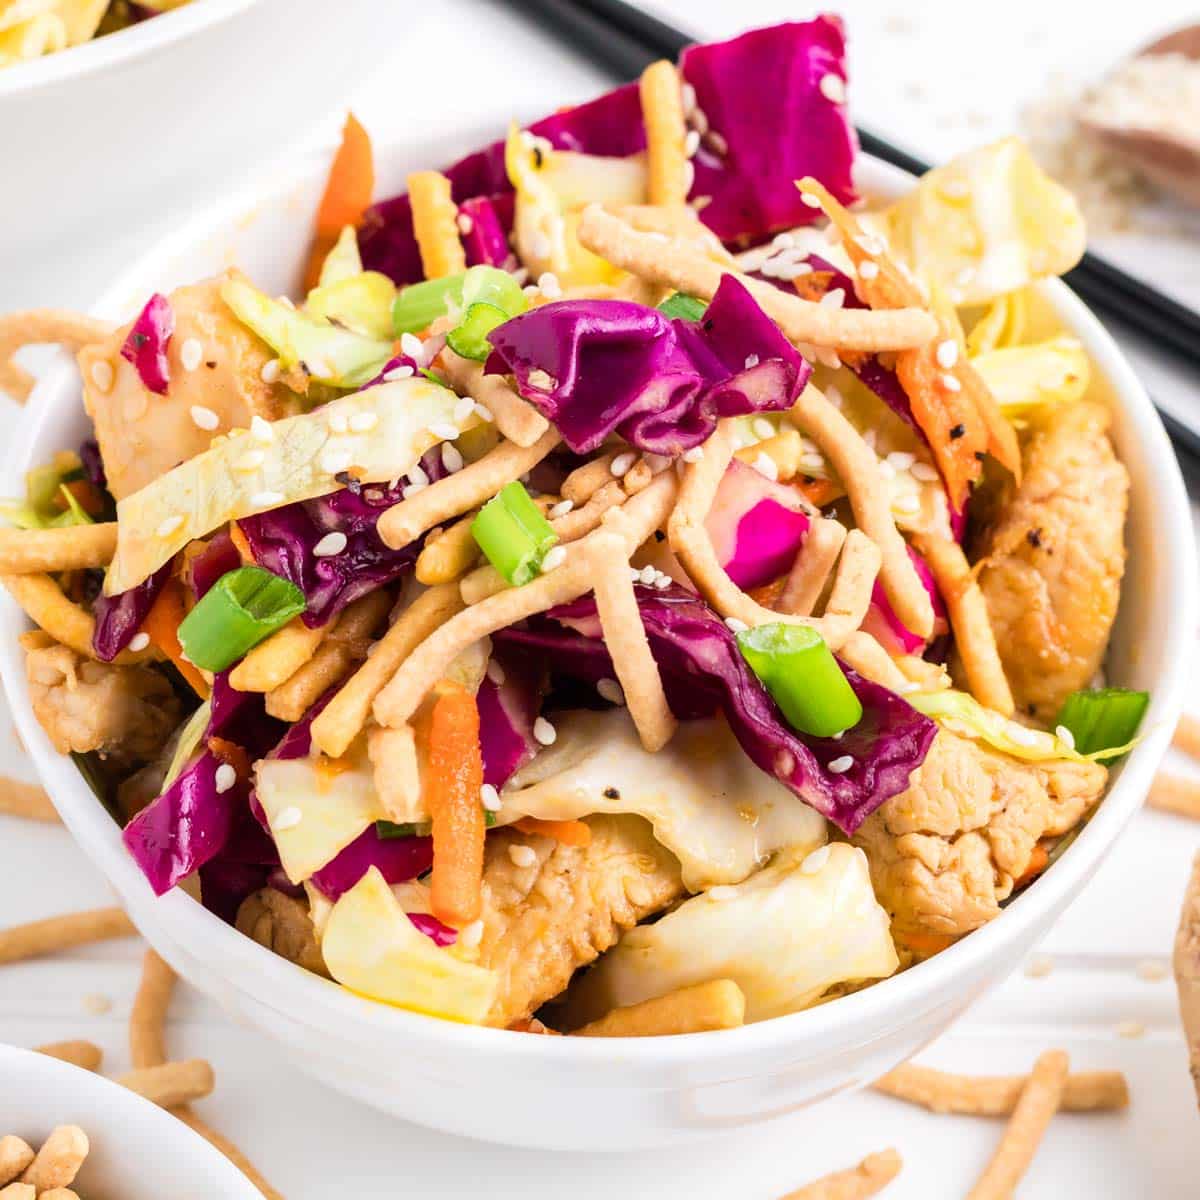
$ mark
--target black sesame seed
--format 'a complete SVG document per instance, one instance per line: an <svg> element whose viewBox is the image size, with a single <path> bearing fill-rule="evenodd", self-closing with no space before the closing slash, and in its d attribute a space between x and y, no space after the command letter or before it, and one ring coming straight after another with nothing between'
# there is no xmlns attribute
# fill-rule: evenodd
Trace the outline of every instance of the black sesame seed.
<svg viewBox="0 0 1200 1200"><path fill-rule="evenodd" d="M361 482L348 471L344 471L337 473L334 477L336 482L340 483L354 494L357 495L361 494L362 488Z"/></svg>
<svg viewBox="0 0 1200 1200"><path fill-rule="evenodd" d="M540 147L535 145L533 149L534 164L536 169L541 169L544 163L544 155Z"/></svg>
<svg viewBox="0 0 1200 1200"><path fill-rule="evenodd" d="M1035 549L1040 548L1042 544L1040 528L1034 528L1027 531L1026 535L1026 539L1029 545Z"/></svg>
<svg viewBox="0 0 1200 1200"><path fill-rule="evenodd" d="M986 452L978 450L974 452L974 456L977 461L983 462L987 458Z"/></svg>
<svg viewBox="0 0 1200 1200"><path fill-rule="evenodd" d="M205 362L206 368L210 369L214 369L218 366L216 360L209 360Z"/></svg>
<svg viewBox="0 0 1200 1200"><path fill-rule="evenodd" d="M949 435L952 440L957 440L966 434L965 425L960 423L952 427L949 432Z"/></svg>
<svg viewBox="0 0 1200 1200"><path fill-rule="evenodd" d="M610 786L604 790L603 794L606 799L613 800L620 800L620 794L618 789Z"/></svg>
<svg viewBox="0 0 1200 1200"><path fill-rule="evenodd" d="M140 348L146 344L149 339L148 335L138 332L131 334L130 339L135 347L136 348Z"/></svg>

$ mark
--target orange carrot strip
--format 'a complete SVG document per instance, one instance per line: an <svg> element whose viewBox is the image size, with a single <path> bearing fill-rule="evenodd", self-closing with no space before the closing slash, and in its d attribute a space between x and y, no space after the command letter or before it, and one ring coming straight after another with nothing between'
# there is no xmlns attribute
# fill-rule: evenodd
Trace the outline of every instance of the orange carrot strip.
<svg viewBox="0 0 1200 1200"><path fill-rule="evenodd" d="M374 189L373 151L369 135L353 114L349 112L344 126L341 144L333 160L323 196L316 215L314 237L305 272L304 287L308 290L317 285L323 261L346 225L358 226L371 202Z"/></svg>
<svg viewBox="0 0 1200 1200"><path fill-rule="evenodd" d="M1037 878L1046 868L1049 862L1049 853L1041 843L1037 843L1034 847L1025 871L1014 881L1014 888L1022 887Z"/></svg>
<svg viewBox="0 0 1200 1200"><path fill-rule="evenodd" d="M479 796L484 780L479 734L479 716L474 696L460 686L444 686L432 709L429 738L429 781L428 798L433 846L431 897L432 914L445 923L459 928L475 920L480 914L485 831L485 813Z"/></svg>
<svg viewBox="0 0 1200 1200"><path fill-rule="evenodd" d="M590 844L592 834L589 826L583 821L574 819L562 820L548 820L531 817L524 817L514 823L515 828L524 834L545 836L567 846L582 847Z"/></svg>
<svg viewBox="0 0 1200 1200"><path fill-rule="evenodd" d="M956 940L952 935L914 930L906 930L896 935L898 941L909 948L919 953L936 954L949 947Z"/></svg>
<svg viewBox="0 0 1200 1200"><path fill-rule="evenodd" d="M844 488L835 480L824 478L813 478L809 480L798 478L791 481L790 485L800 492L815 508L822 508L844 494Z"/></svg>
<svg viewBox="0 0 1200 1200"><path fill-rule="evenodd" d="M218 737L209 737L207 741L207 748L221 761L233 767L239 779L245 780L249 778L251 773L251 764L248 756L244 748L237 744Z"/></svg>
<svg viewBox="0 0 1200 1200"><path fill-rule="evenodd" d="M105 504L104 498L97 488L88 480L80 479L62 485L89 516L96 517L104 512ZM60 511L66 511L67 503L61 494L55 494L51 505Z"/></svg>
<svg viewBox="0 0 1200 1200"><path fill-rule="evenodd" d="M210 696L209 684L197 667L185 658L176 632L185 615L182 586L177 579L172 578L166 583L142 623L142 629L149 637L151 641L176 667L195 692L204 700Z"/></svg>
<svg viewBox="0 0 1200 1200"><path fill-rule="evenodd" d="M243 565L255 565L255 559L249 541L237 522L233 520L229 526L230 537L241 558Z"/></svg>

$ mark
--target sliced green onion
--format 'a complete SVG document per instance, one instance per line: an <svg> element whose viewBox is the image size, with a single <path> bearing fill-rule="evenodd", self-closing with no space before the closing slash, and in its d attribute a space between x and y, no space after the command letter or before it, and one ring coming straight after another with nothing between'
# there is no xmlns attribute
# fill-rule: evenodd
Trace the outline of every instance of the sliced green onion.
<svg viewBox="0 0 1200 1200"><path fill-rule="evenodd" d="M1113 687L1095 690L1079 690L1068 696L1058 716L1056 724L1068 730L1074 739L1074 748L1080 754L1098 758L1115 757L1127 752L1134 739L1149 702L1149 692Z"/></svg>
<svg viewBox="0 0 1200 1200"><path fill-rule="evenodd" d="M770 622L736 634L739 649L794 729L818 737L831 737L855 726L863 715L862 706L832 653L819 633L807 626Z"/></svg>
<svg viewBox="0 0 1200 1200"><path fill-rule="evenodd" d="M431 828L430 822L408 823L396 823L383 819L375 821L375 827L378 838L385 840L429 835Z"/></svg>
<svg viewBox="0 0 1200 1200"><path fill-rule="evenodd" d="M485 361L491 349L487 336L507 320L524 312L528 307L528 301L520 285L510 273L491 266L479 265L469 269L464 275L461 299L463 314L456 327L447 333L447 343L456 354L478 361Z"/></svg>
<svg viewBox="0 0 1200 1200"><path fill-rule="evenodd" d="M462 273L411 285L402 289L396 297L392 310L393 327L397 336L407 332L417 333L427 328L434 320L447 314L450 303L460 307L462 300L462 289L466 273Z"/></svg>
<svg viewBox="0 0 1200 1200"><path fill-rule="evenodd" d="M59 493L66 506L65 510L49 521L51 527L68 527L95 523L93 518L84 510L75 495L64 483L59 485Z"/></svg>
<svg viewBox="0 0 1200 1200"><path fill-rule="evenodd" d="M195 666L212 671L224 670L305 609L305 597L295 585L261 568L252 566L235 569L221 576L183 620L178 629L179 640L186 656Z"/></svg>
<svg viewBox="0 0 1200 1200"><path fill-rule="evenodd" d="M685 293L675 292L662 301L657 307L666 316L673 319L681 319L685 321L696 322L702 318L707 308L707 303Z"/></svg>
<svg viewBox="0 0 1200 1200"><path fill-rule="evenodd" d="M472 303L466 310L458 325L447 333L447 343L454 352L465 358L483 362L492 350L487 337L492 331L509 320L509 314L493 304L483 301Z"/></svg>
<svg viewBox="0 0 1200 1200"><path fill-rule="evenodd" d="M539 573L542 559L559 538L519 481L512 481L481 509L471 525L471 533L489 561L509 583L517 587L527 583Z"/></svg>

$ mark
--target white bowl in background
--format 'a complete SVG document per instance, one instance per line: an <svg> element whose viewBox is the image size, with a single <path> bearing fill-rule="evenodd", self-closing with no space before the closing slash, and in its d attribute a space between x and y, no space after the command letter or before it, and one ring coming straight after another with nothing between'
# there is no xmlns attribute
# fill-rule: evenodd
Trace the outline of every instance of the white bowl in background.
<svg viewBox="0 0 1200 1200"><path fill-rule="evenodd" d="M1191 644L1196 624L1196 565L1188 504L1173 452L1145 392L1108 334L1066 287L1054 280L1038 286L1038 321L1066 325L1084 342L1098 371L1094 390L1114 407L1114 437L1132 479L1128 573L1108 663L1111 681L1152 691L1142 742L1114 771L1111 789L1087 827L1046 874L1010 904L999 919L906 973L815 1009L730 1031L668 1038L627 1040L548 1038L455 1024L374 1003L295 967L224 924L179 890L157 899L121 843L119 830L68 760L56 754L31 713L17 635L28 624L11 601L0 608L0 669L21 735L72 834L111 883L144 936L184 977L279 1045L290 1061L336 1088L387 1112L446 1131L503 1143L562 1149L635 1149L706 1136L717 1130L780 1116L843 1090L865 1085L936 1038L980 994L1012 971L1089 879L1141 804L1181 708L1189 658L1178 649ZM129 269L94 310L99 315L128 319L152 291L191 281L236 260L269 293L287 292L297 281L327 164L314 161L267 191L236 197L189 223ZM23 470L86 434L74 365L63 359L45 375L28 407L29 422L0 491L14 493ZM406 171L449 160L455 146L395 146L379 151L379 195L401 189ZM860 181L868 191L894 195L912 184L907 175L865 159Z"/></svg>
<svg viewBox="0 0 1200 1200"><path fill-rule="evenodd" d="M207 203L308 136L319 119L339 111L352 86L377 65L367 47L391 41L400 26L399 6L373 0L193 0L191 4L74 48L0 70L0 263L33 248L75 245L83 255L97 230L152 228L168 201L188 212L190 195Z"/></svg>
<svg viewBox="0 0 1200 1200"><path fill-rule="evenodd" d="M36 1150L56 1125L78 1125L89 1138L90 1150L74 1187L82 1196L103 1200L263 1200L260 1192L219 1152L186 1125L146 1099L101 1076L38 1053L0 1044L0 1136L17 1134Z"/></svg>

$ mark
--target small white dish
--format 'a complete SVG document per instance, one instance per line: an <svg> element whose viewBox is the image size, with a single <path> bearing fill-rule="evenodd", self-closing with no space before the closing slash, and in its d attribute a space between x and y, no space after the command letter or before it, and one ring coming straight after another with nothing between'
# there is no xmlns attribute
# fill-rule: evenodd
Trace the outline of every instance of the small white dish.
<svg viewBox="0 0 1200 1200"><path fill-rule="evenodd" d="M366 1000L284 961L224 924L180 890L156 899L120 840L120 831L67 759L56 754L31 713L17 635L28 623L13 603L0 606L0 671L22 737L72 834L111 883L146 939L189 981L279 1044L291 1063L378 1109L445 1131L503 1143L567 1150L628 1150L709 1136L715 1131L775 1118L873 1080L932 1041L975 999L1013 970L1090 878L1140 806L1180 713L1196 623L1196 563L1188 502L1172 449L1145 391L1107 332L1063 284L1054 281L1039 285L1036 322L1067 327L1085 344L1097 369L1094 391L1114 408L1114 437L1132 480L1127 581L1108 661L1110 681L1152 691L1143 740L1114 772L1110 791L1085 829L1046 875L1011 903L999 919L910 971L812 1010L731 1031L657 1039L617 1040L540 1037L448 1023ZM236 261L270 294L296 287L328 165L325 159L304 165L269 189L236 196L185 225L131 268L94 308L97 315L128 320L151 294L201 277ZM28 403L29 420L0 489L14 495L22 470L79 441L87 432L74 365L61 356ZM379 147L377 195L401 190L407 171L442 162L487 140L482 136L462 143ZM869 192L893 196L911 185L911 178L872 159L861 161L860 184Z"/></svg>
<svg viewBox="0 0 1200 1200"><path fill-rule="evenodd" d="M103 1077L35 1052L0 1044L0 1136L12 1134L22 1137L36 1151L56 1125L78 1125L89 1138L90 1150L73 1189L92 1200L225 1200L263 1200L259 1192L240 1171L198 1134L157 1105Z"/></svg>

